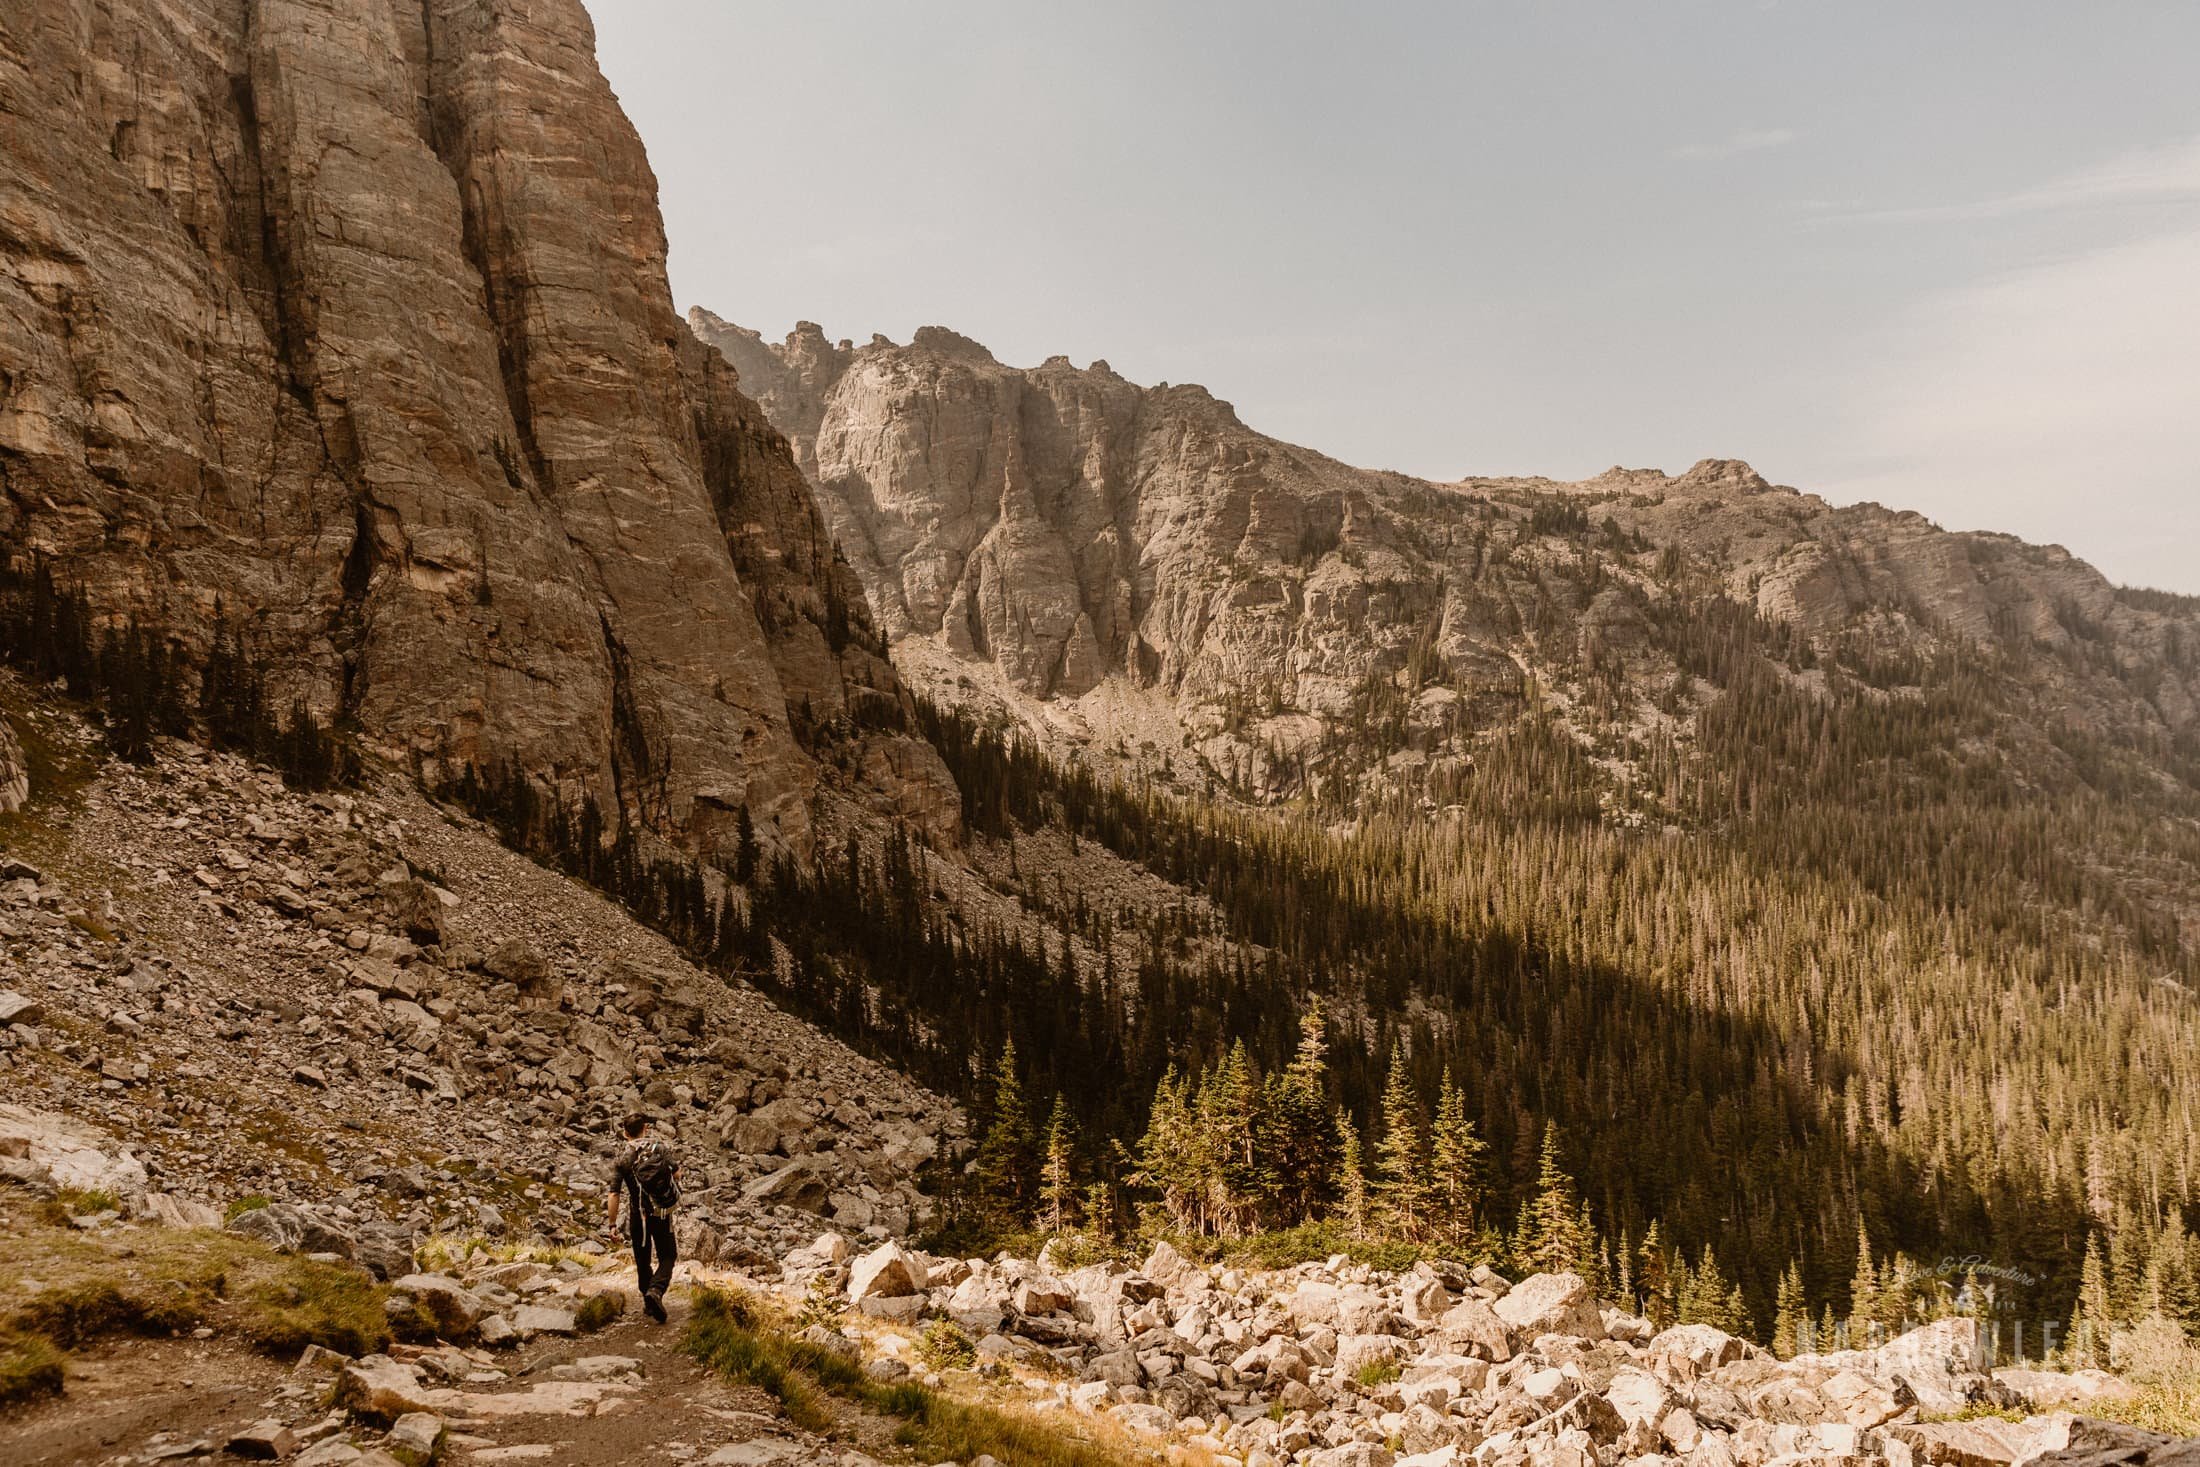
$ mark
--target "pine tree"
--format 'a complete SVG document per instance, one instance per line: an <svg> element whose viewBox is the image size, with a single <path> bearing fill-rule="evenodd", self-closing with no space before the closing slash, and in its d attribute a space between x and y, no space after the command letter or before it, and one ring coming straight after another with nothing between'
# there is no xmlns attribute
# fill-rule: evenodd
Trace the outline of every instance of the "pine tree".
<svg viewBox="0 0 2200 1467"><path fill-rule="evenodd" d="M1655 1328L1662 1331L1678 1321L1678 1305L1670 1263L1662 1237L1660 1223L1653 1219L1638 1250L1638 1276L1643 1311Z"/></svg>
<svg viewBox="0 0 2200 1467"><path fill-rule="evenodd" d="M1435 1234L1452 1247L1463 1245L1474 1235L1480 1202L1482 1169L1487 1148L1466 1114L1463 1094L1454 1084L1448 1065L1443 1073L1435 1119L1431 1131L1431 1204Z"/></svg>
<svg viewBox="0 0 2200 1467"><path fill-rule="evenodd" d="M1679 1322L1685 1324L1706 1324L1733 1334L1746 1335L1750 1333L1746 1307L1739 1287L1727 1280L1711 1246L1706 1244L1695 1268L1689 1273L1679 1310Z"/></svg>
<svg viewBox="0 0 2200 1467"><path fill-rule="evenodd" d="M1419 1238L1426 1216L1427 1186L1419 1106L1412 1089L1402 1046L1394 1046L1382 1101L1383 1133L1377 1146L1376 1195L1385 1228L1395 1236L1406 1239Z"/></svg>
<svg viewBox="0 0 2200 1467"><path fill-rule="evenodd" d="M1596 1246L1595 1233L1572 1179L1562 1165L1557 1126L1546 1123L1541 1150L1537 1192L1530 1208L1526 1243L1529 1259L1535 1268L1544 1272L1572 1271L1586 1276L1595 1272Z"/></svg>
<svg viewBox="0 0 2200 1467"><path fill-rule="evenodd" d="M1058 1092L1046 1131L1039 1189L1042 1228L1050 1234L1061 1234L1074 1224L1076 1193L1072 1164L1073 1128L1065 1098Z"/></svg>
<svg viewBox="0 0 2200 1467"><path fill-rule="evenodd" d="M1368 1237L1370 1208L1368 1183L1363 1169L1359 1132L1349 1116L1339 1111L1335 1123L1340 1137L1340 1162L1338 1186L1340 1216L1350 1236L1356 1240Z"/></svg>
<svg viewBox="0 0 2200 1467"><path fill-rule="evenodd" d="M2108 1333L2113 1323L2106 1266L2099 1231L2090 1232L2081 1270L2080 1283L2064 1345L2065 1353L2080 1367L2105 1365L2107 1358Z"/></svg>
<svg viewBox="0 0 2200 1467"><path fill-rule="evenodd" d="M1793 1262L1781 1276L1777 1290L1775 1324L1771 1349L1782 1359L1792 1358L1802 1347L1802 1342L1811 1329L1810 1318L1799 1265Z"/></svg>
<svg viewBox="0 0 2200 1467"><path fill-rule="evenodd" d="M1874 1262L1867 1231L1859 1220L1858 1230L1858 1257L1850 1287L1850 1314L1854 1347L1863 1348L1870 1337L1870 1327L1877 1318L1880 1308L1880 1289L1879 1272Z"/></svg>
<svg viewBox="0 0 2200 1467"><path fill-rule="evenodd" d="M1301 1015L1299 1041L1291 1063L1270 1081L1265 1105L1267 1133L1264 1148L1273 1161L1278 1219L1286 1226L1309 1220L1335 1191L1339 1159L1339 1138L1327 1097L1328 1041L1325 1014L1318 999Z"/></svg>
<svg viewBox="0 0 2200 1467"><path fill-rule="evenodd" d="M733 878L745 887L754 880L759 849L752 816L747 804L743 803L737 810Z"/></svg>
<svg viewBox="0 0 2200 1467"><path fill-rule="evenodd" d="M1029 1215L1036 1183L1036 1141L1023 1097L1015 1047L1012 1039L1005 1041L994 1071L989 1123L975 1160L984 1209L1004 1221L1019 1220Z"/></svg>

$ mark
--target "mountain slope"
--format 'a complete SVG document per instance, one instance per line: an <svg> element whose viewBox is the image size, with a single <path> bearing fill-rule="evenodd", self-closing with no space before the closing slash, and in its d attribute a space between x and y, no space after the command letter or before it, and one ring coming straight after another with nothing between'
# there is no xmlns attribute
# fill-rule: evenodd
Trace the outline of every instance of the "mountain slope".
<svg viewBox="0 0 2200 1467"><path fill-rule="evenodd" d="M2099 910L2152 948L2188 957L2200 930L2194 837L2200 812L2200 601L2120 590L2065 551L1991 534L1954 534L1878 505L1843 507L1767 483L1744 464L1709 459L1679 476L1619 469L1580 483L1498 478L1435 483L1354 468L1256 433L1199 387L1134 387L1104 365L1008 368L967 338L927 327L909 344L834 345L807 322L777 347L698 308L689 317L790 437L907 673L937 696L1007 715L1049 747L1256 803L1310 798L1337 811L1402 791L1433 807L1490 773L1486 742L1533 714L1549 713L1595 765L1585 796L1618 823L1730 828L1798 809L1941 807L1923 827L1974 825L1981 810L2021 807L2052 821L2060 846L2020 874L2060 904ZM1945 829L1902 864L1914 874L1951 840L1990 867L1998 834ZM1902 841L1906 822L1886 819L1883 839Z"/></svg>

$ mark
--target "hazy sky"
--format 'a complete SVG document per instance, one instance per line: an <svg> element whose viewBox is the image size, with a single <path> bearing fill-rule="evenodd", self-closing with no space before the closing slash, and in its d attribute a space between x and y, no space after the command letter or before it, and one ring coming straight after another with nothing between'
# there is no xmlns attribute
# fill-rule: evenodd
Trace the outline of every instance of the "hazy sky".
<svg viewBox="0 0 2200 1467"><path fill-rule="evenodd" d="M1772 480L2070 546L2121 581L2200 591L2200 4L1762 0L1758 3L1039 3L591 0L604 68L643 135L660 180L676 297L780 337L800 318L857 340L949 324L1014 363L1105 358L1134 381L1201 381L1257 428L1357 463L1443 478L1508 471L1583 477L1615 463L1677 470L1704 456L1746 457Z"/></svg>

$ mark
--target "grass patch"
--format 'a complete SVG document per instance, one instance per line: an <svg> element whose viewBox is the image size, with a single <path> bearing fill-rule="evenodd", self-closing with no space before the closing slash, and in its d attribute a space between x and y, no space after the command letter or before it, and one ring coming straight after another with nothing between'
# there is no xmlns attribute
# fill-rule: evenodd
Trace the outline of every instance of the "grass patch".
<svg viewBox="0 0 2200 1467"><path fill-rule="evenodd" d="M1371 1388L1397 1381L1402 1375L1402 1368L1394 1361L1369 1361L1355 1370L1353 1378L1362 1387Z"/></svg>
<svg viewBox="0 0 2200 1467"><path fill-rule="evenodd" d="M792 1422L806 1430L826 1432L834 1425L828 1398L836 1397L901 1422L895 1439L928 1460L970 1460L989 1454L1007 1467L1121 1467L1135 1459L1066 1435L1058 1427L1022 1413L956 1399L913 1382L886 1384L872 1380L857 1361L793 1336L745 1296L707 1288L698 1292L682 1344L691 1356L731 1377L762 1389L775 1398Z"/></svg>
<svg viewBox="0 0 2200 1467"><path fill-rule="evenodd" d="M0 1330L0 1410L62 1392L64 1381L63 1355L51 1343L41 1338Z"/></svg>
<svg viewBox="0 0 2200 1467"><path fill-rule="evenodd" d="M276 1253L255 1241L208 1229L119 1228L90 1233L54 1226L33 1210L0 1217L0 1388L37 1391L59 1366L62 1351L115 1335L170 1335L204 1325L285 1358L313 1343L354 1355L384 1348L391 1338L384 1314L385 1289L357 1268Z"/></svg>
<svg viewBox="0 0 2200 1467"><path fill-rule="evenodd" d="M531 1262L553 1267L570 1260L590 1269L599 1261L595 1256L544 1243L497 1240L478 1233L439 1233L428 1236L416 1249L416 1257L423 1271L434 1273L453 1272L467 1265L477 1252L497 1263Z"/></svg>

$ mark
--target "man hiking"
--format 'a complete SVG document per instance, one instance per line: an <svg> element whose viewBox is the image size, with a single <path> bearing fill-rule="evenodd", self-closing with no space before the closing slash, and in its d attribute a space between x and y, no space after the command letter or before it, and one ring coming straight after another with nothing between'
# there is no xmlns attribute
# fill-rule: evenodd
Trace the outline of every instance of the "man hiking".
<svg viewBox="0 0 2200 1467"><path fill-rule="evenodd" d="M680 1201L679 1168L667 1145L651 1133L651 1118L639 1112L626 1116L619 1127L628 1141L615 1166L607 1198L607 1228L617 1231L622 1191L628 1198L626 1224L634 1253L644 1308L653 1321L664 1323L668 1317L662 1300L678 1258L671 1215Z"/></svg>

